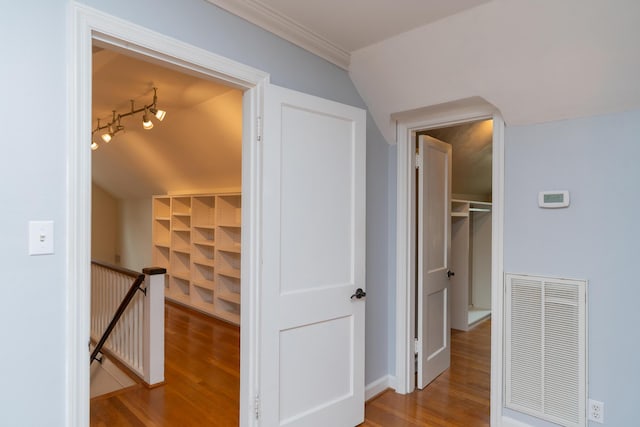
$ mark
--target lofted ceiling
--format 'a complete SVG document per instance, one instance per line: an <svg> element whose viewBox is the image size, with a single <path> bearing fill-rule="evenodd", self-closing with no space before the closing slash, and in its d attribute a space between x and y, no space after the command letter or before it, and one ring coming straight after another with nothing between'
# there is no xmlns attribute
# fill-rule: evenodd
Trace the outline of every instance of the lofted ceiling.
<svg viewBox="0 0 640 427"><path fill-rule="evenodd" d="M349 67L350 53L397 35L491 1L486 0L343 0L304 1L293 0L206 0L215 4L324 58L345 69Z"/></svg>
<svg viewBox="0 0 640 427"><path fill-rule="evenodd" d="M153 102L153 87L158 87L158 108L168 111L164 121L153 120L155 124L152 130L142 129L142 113L122 119L126 131L117 133L109 144L101 143L99 149L92 152L92 174L94 182L119 199L144 198L156 194L215 191L239 191L241 183L242 92L208 79L148 62L104 48L93 48L93 129L99 117L103 126L112 116L112 109L124 113L131 110L131 98L136 109ZM100 143L99 131L93 139Z"/></svg>

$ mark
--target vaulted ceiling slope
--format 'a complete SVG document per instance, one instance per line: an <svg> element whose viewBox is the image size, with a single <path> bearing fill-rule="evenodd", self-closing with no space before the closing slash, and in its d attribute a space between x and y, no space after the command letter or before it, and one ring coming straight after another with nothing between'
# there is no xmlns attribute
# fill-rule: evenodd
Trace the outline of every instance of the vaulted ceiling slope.
<svg viewBox="0 0 640 427"><path fill-rule="evenodd" d="M92 153L92 174L94 182L117 198L124 199L147 198L155 194L198 192L221 190L239 191L241 183L242 98L242 92L213 81L106 49L93 49L93 128L97 123L97 118L101 118L101 125L111 118L113 108L122 113L130 110L130 99L134 99L136 109L150 103L153 96L153 87L158 87L158 108L168 111L163 122L156 122L152 130L143 130L141 113L122 119L126 131L118 133L109 144L102 143L99 149ZM93 139L101 142L98 132Z"/></svg>
<svg viewBox="0 0 640 427"><path fill-rule="evenodd" d="M596 115L640 108L640 50L637 45L640 38L640 3L636 0L615 0L604 2L597 0L529 1L495 0L353 52L351 56L350 75L380 129L391 144L395 138L395 128L391 118L392 114L479 96L497 108L509 125L523 125L555 120Z"/></svg>

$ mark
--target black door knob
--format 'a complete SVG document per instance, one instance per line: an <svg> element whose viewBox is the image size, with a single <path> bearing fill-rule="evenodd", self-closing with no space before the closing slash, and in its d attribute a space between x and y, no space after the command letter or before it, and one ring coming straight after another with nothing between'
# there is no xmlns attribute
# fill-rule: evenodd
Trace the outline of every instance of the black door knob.
<svg viewBox="0 0 640 427"><path fill-rule="evenodd" d="M352 299L357 298L355 299L360 299L366 297L366 292L363 291L362 288L358 288L354 294L350 297Z"/></svg>
<svg viewBox="0 0 640 427"><path fill-rule="evenodd" d="M448 278L452 278L450 277L455 276L455 273L453 271L449 270L448 270L447 274Z"/></svg>

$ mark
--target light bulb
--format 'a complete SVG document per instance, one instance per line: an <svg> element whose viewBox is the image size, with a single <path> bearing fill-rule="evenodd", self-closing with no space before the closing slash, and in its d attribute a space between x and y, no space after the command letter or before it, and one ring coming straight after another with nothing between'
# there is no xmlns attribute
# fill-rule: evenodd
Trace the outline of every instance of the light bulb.
<svg viewBox="0 0 640 427"><path fill-rule="evenodd" d="M99 147L99 145L94 141L92 141L91 146L90 145L92 151L94 151L98 149Z"/></svg>
<svg viewBox="0 0 640 427"><path fill-rule="evenodd" d="M143 127L145 130L149 130L153 128L154 125L153 124L148 118L145 114L143 117Z"/></svg>
<svg viewBox="0 0 640 427"><path fill-rule="evenodd" d="M112 137L113 136L109 133L105 133L101 135L101 137L105 143L109 143L111 141Z"/></svg>
<svg viewBox="0 0 640 427"><path fill-rule="evenodd" d="M148 116L148 112L147 107L145 107L143 117L143 127L145 130L149 130L153 128L154 125L153 124L149 118Z"/></svg>
<svg viewBox="0 0 640 427"><path fill-rule="evenodd" d="M151 108L149 111L153 114L154 114L156 118L160 121L161 121L165 118L166 112L166 111L154 108Z"/></svg>

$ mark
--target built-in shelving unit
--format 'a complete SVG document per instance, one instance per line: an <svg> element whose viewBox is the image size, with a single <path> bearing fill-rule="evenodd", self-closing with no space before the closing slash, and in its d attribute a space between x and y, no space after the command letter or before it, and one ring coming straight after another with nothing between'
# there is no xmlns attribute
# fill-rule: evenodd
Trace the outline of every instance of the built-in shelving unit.
<svg viewBox="0 0 640 427"><path fill-rule="evenodd" d="M165 296L168 299L236 324L240 323L241 255L241 194L228 194L165 195L153 197L153 259L154 265L166 268L168 277Z"/></svg>

